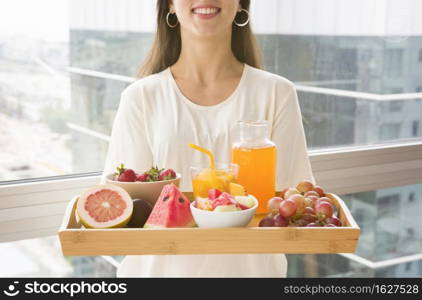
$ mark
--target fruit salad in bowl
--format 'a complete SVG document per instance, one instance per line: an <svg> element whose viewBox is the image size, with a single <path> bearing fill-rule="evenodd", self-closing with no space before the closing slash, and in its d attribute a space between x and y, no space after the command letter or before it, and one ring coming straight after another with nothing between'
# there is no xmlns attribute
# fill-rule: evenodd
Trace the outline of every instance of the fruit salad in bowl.
<svg viewBox="0 0 422 300"><path fill-rule="evenodd" d="M196 223L199 227L213 228L232 227L242 227L247 226L255 214L258 205L258 201L254 196L245 194L241 195L235 195L215 189L210 189L208 192L208 197L196 197L194 201L191 204L191 208L192 214Z"/></svg>
<svg viewBox="0 0 422 300"><path fill-rule="evenodd" d="M152 205L154 205L158 198L164 186L171 183L172 183L179 187L181 176L182 175L169 168L164 168L152 167L148 170L137 173L133 168L127 168L122 164L116 167L116 172L106 176L106 183L121 187L122 188L127 191L132 198L140 198L146 200Z"/></svg>

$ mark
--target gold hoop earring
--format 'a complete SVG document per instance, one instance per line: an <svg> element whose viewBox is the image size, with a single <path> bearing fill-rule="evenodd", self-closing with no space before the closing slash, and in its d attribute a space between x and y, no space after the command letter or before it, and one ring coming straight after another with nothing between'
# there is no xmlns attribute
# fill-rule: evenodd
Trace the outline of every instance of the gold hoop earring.
<svg viewBox="0 0 422 300"><path fill-rule="evenodd" d="M250 18L249 17L249 11L245 9L241 9L239 12L239 13L244 12L247 14L247 20L245 22L241 23L236 22L236 18L235 16L234 23L235 24L240 27L242 27L246 26L249 22Z"/></svg>
<svg viewBox="0 0 422 300"><path fill-rule="evenodd" d="M176 23L177 24L172 24L169 22L169 18L171 14L175 14L176 13L172 13L169 11L166 16L166 21L167 25L171 28L173 28L177 27L177 26L179 22L178 19Z"/></svg>

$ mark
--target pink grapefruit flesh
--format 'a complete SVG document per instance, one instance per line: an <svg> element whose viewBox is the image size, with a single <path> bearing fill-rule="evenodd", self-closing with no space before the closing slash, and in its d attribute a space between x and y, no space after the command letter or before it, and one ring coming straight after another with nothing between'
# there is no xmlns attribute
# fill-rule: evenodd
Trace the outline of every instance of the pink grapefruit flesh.
<svg viewBox="0 0 422 300"><path fill-rule="evenodd" d="M127 192L123 189L117 186L109 185L99 185L82 193L77 204L77 212L83 224L89 228L101 228L122 227L126 225L130 219L133 209L133 205L132 200Z"/></svg>

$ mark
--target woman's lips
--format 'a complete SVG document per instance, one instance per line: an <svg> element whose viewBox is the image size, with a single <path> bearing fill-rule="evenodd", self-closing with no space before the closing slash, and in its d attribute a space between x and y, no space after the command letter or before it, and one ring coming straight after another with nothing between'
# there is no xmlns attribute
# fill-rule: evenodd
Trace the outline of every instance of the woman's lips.
<svg viewBox="0 0 422 300"><path fill-rule="evenodd" d="M192 10L193 14L202 19L210 19L216 16L220 12L220 8L214 7L198 7L193 9Z"/></svg>

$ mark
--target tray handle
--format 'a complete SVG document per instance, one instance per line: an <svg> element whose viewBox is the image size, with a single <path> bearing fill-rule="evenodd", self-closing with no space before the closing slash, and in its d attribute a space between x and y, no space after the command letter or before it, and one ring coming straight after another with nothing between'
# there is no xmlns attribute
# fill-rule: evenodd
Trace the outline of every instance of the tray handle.
<svg viewBox="0 0 422 300"><path fill-rule="evenodd" d="M67 206L66 209L61 226L60 227L59 232L65 231L67 229L76 229L81 228L81 224L77 221L76 216L76 204L79 197L75 195L75 197L71 199L71 200Z"/></svg>

